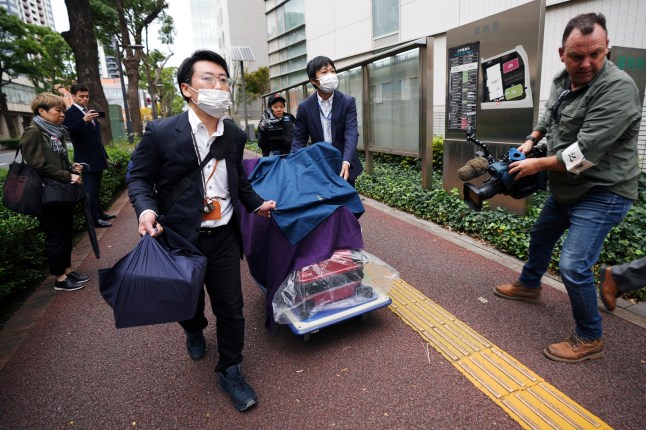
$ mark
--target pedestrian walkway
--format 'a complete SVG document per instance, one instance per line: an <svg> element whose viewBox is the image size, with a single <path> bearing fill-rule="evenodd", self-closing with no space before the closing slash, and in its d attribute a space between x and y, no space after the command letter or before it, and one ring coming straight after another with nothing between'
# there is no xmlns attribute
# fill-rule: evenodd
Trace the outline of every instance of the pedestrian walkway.
<svg viewBox="0 0 646 430"><path fill-rule="evenodd" d="M498 299L491 291L496 284L516 277L522 263L472 240L366 199L366 212L361 219L366 249L399 270L402 280L392 292L393 306L373 312L366 321L348 321L319 331L305 344L284 326L269 334L263 326L263 295L242 265L247 327L244 372L259 394L260 404L246 414L236 412L218 388L213 370L217 354L213 324L205 332L210 348L204 360L195 363L186 356L181 329L174 324L116 330L111 310L98 293L96 269L112 265L137 243L136 220L124 194L110 210L119 214L112 228L100 230L101 260L95 260L85 238L74 251L74 265L94 277L82 291L55 294L48 279L0 333L0 428L160 429L281 428L481 428L646 428L644 401L646 350L644 318L627 311L615 315L603 314L607 351L605 359L575 365L551 362L542 356L543 346L565 337L573 327L568 300L557 278L546 279L543 304L533 305ZM535 398L549 397L551 401L538 407Z"/></svg>

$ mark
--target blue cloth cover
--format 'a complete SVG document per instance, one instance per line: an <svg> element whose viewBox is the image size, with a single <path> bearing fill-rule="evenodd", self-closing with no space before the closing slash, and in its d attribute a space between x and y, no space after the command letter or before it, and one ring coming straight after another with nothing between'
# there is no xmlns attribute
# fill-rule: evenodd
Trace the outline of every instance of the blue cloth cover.
<svg viewBox="0 0 646 430"><path fill-rule="evenodd" d="M273 200L277 202L277 209L272 212L272 217L293 246L297 244L324 220L330 216L340 207L346 207L358 218L365 210L357 192L348 182L339 176L342 164L341 153L330 144L322 142L298 150L286 156L272 156L262 158L250 175L249 179L256 193L266 200Z"/></svg>

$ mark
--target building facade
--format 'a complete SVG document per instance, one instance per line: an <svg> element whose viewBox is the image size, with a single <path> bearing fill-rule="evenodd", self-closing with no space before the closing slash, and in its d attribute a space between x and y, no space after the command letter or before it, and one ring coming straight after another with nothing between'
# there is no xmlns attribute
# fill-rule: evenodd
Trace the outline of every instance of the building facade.
<svg viewBox="0 0 646 430"><path fill-rule="evenodd" d="M10 83L3 86L3 91L7 98L8 112L0 120L0 136L5 137L9 137L9 131L6 121L12 121L16 127L19 137L31 119L32 115L30 108L31 101L37 95L32 82L23 77L18 77ZM45 26L55 29L54 20L50 2L49 0L0 0L0 8L4 8L9 14L17 17L26 23L36 25Z"/></svg>
<svg viewBox="0 0 646 430"><path fill-rule="evenodd" d="M19 17L23 22L36 25L49 27L53 30L55 30L55 25L50 0L0 0L0 7L4 7L10 14Z"/></svg>
<svg viewBox="0 0 646 430"><path fill-rule="evenodd" d="M285 91L288 95L288 110L295 111L297 103L313 91L304 73L306 61L320 54L332 58L339 70L340 89L356 97L359 114L360 145L373 150L419 156L421 151L419 130L426 114L430 114L433 134L444 137L447 89L447 31L530 2L530 0L502 0L485 2L480 0L356 0L352 2L337 0L323 2L304 0L266 0L267 40L272 91ZM539 116L543 111L553 76L564 67L558 55L563 30L568 20L579 13L598 12L606 15L611 48L616 46L646 49L646 9L639 0L546 0L541 76L539 88ZM420 86L420 54L428 37L432 44L432 92ZM639 142L641 167L646 171L646 120L642 120ZM426 101L430 109L421 108L420 99L429 95L431 100ZM368 78L365 86L363 81L365 73Z"/></svg>

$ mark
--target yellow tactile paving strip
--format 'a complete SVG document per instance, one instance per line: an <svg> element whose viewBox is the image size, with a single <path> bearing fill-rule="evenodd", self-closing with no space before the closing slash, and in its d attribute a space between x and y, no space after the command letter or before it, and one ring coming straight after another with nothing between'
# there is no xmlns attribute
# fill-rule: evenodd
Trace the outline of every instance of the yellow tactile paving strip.
<svg viewBox="0 0 646 430"><path fill-rule="evenodd" d="M390 307L402 320L416 331L476 386L520 424L524 429L610 429L610 426L575 402L508 354L497 347L448 312L402 280L397 280L388 295L393 299Z"/></svg>

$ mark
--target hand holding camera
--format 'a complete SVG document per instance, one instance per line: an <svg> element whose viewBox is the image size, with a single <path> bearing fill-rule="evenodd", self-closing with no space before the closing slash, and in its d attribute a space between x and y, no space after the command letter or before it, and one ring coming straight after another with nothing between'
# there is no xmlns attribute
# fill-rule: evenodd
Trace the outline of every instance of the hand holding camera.
<svg viewBox="0 0 646 430"><path fill-rule="evenodd" d="M533 174L525 173L516 178L517 171L512 171L517 167L519 162L528 158L537 158L546 156L546 149L544 145L536 146L526 154L515 148L511 148L500 160L495 160L484 143L476 139L469 126L466 130L467 136L466 140L475 144L483 150L476 152L476 157L468 161L458 172L460 179L464 181L477 178L488 171L490 178L479 187L465 181L463 187L464 202L473 210L480 211L484 201L502 193L517 199L524 198L539 190L545 190L547 179L546 172L541 171ZM514 168L509 168L513 164Z"/></svg>

